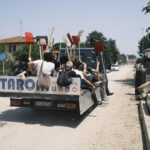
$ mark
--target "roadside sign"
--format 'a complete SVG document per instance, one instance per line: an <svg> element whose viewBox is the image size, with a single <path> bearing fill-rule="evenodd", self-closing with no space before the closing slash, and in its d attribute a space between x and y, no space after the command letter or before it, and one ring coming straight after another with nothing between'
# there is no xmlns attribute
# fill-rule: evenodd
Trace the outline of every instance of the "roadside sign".
<svg viewBox="0 0 150 150"><path fill-rule="evenodd" d="M3 61L7 58L6 53L1 53L0 56L0 61Z"/></svg>

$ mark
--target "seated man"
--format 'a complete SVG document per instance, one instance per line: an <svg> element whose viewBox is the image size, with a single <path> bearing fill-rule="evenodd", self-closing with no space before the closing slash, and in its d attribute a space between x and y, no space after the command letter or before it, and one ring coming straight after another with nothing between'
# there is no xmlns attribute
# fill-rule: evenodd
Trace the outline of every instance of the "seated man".
<svg viewBox="0 0 150 150"><path fill-rule="evenodd" d="M94 100L95 105L100 105L103 103L101 101L97 101L96 94L94 92L96 88L91 82L84 77L83 72L83 63L79 62L76 62L76 69L73 70L77 73L76 74L80 76L81 80L81 88L90 90L91 92L92 90L92 96Z"/></svg>
<svg viewBox="0 0 150 150"><path fill-rule="evenodd" d="M90 87L94 90L97 88L89 81L84 77L83 72L83 64L79 62L77 63L76 64L76 69L73 69L73 71L77 74L75 75L79 75L82 81L83 81L87 84L91 86Z"/></svg>
<svg viewBox="0 0 150 150"><path fill-rule="evenodd" d="M51 76L54 77L58 77L59 73L61 70L61 64L58 62L55 63L55 68L52 72Z"/></svg>
<svg viewBox="0 0 150 150"><path fill-rule="evenodd" d="M64 87L62 86L66 87L69 86L72 82L72 77L76 77L76 73L72 70L73 66L73 63L71 61L67 61L66 66L65 64L65 68L62 69L59 73L58 80L57 78L57 83L58 85Z"/></svg>
<svg viewBox="0 0 150 150"><path fill-rule="evenodd" d="M40 69L43 61L42 73L46 74L51 75L52 71L53 69L54 71L55 64L53 62L53 55L51 53L47 52L45 52L44 55L44 60L40 60L32 61L28 63L28 67L30 70L32 74L36 74L35 73L33 69L33 67L36 69L37 73L37 77L39 77Z"/></svg>
<svg viewBox="0 0 150 150"><path fill-rule="evenodd" d="M99 86L100 88L100 92L102 102L103 101L109 100L108 99L106 95L106 88L103 75L99 73L99 67L100 63L97 59L97 65L96 69L92 69L94 68L87 66L88 65L84 64L84 73L87 79L93 83L94 84Z"/></svg>
<svg viewBox="0 0 150 150"><path fill-rule="evenodd" d="M98 74L99 76L99 63L100 65L99 61L97 61L97 65L96 69L91 68L93 67L87 66L84 62L84 66L83 73L87 79L93 83L99 81Z"/></svg>
<svg viewBox="0 0 150 150"><path fill-rule="evenodd" d="M23 56L23 58L21 62L19 62L19 66L15 69L12 75L12 76L16 76L19 77L24 81L26 81L27 78L26 77L31 75L31 73L29 69L28 68L28 58L25 57L27 56Z"/></svg>
<svg viewBox="0 0 150 150"><path fill-rule="evenodd" d="M52 72L53 69L54 71L55 64L53 62L53 57L52 53L46 52L44 54L44 60L40 60L32 61L28 63L28 67L30 70L32 74L36 74L35 73L33 69L33 65L34 66L37 72L38 81L38 85L41 90L46 90L44 89L48 90L49 89L50 81L50 76Z"/></svg>

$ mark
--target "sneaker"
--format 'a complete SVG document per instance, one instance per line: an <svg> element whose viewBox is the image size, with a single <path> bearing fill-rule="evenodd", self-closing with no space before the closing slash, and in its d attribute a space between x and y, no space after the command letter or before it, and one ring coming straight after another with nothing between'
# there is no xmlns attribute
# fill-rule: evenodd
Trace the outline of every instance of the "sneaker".
<svg viewBox="0 0 150 150"><path fill-rule="evenodd" d="M103 101L108 101L110 99L106 98L104 99L101 100Z"/></svg>
<svg viewBox="0 0 150 150"><path fill-rule="evenodd" d="M110 93L106 96L110 96L114 94L115 93Z"/></svg>
<svg viewBox="0 0 150 150"><path fill-rule="evenodd" d="M95 87L96 86L99 86L101 82L102 81L96 81L98 82L94 82Z"/></svg>
<svg viewBox="0 0 150 150"><path fill-rule="evenodd" d="M102 105L103 104L102 101L97 101L97 105Z"/></svg>

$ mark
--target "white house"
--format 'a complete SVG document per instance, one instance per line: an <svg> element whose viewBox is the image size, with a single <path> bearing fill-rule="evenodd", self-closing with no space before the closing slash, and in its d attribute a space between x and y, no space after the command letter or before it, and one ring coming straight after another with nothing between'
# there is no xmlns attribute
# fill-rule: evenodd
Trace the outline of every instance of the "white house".
<svg viewBox="0 0 150 150"><path fill-rule="evenodd" d="M149 59L150 57L150 48L146 48L148 49L145 49L145 57L146 55Z"/></svg>

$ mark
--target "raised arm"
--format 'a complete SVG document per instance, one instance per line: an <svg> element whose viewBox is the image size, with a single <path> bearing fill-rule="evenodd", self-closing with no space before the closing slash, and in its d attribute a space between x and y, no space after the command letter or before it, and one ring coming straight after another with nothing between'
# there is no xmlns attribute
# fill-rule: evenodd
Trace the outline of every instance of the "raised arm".
<svg viewBox="0 0 150 150"><path fill-rule="evenodd" d="M81 79L83 80L95 90L96 88L91 82L84 78L85 79Z"/></svg>
<svg viewBox="0 0 150 150"><path fill-rule="evenodd" d="M35 75L35 73L33 69L34 62L32 61L28 63L28 67L32 74Z"/></svg>

